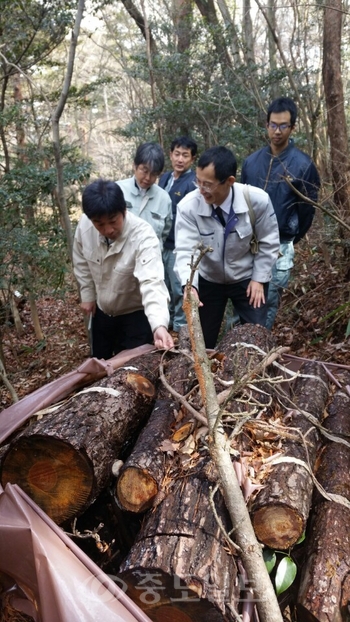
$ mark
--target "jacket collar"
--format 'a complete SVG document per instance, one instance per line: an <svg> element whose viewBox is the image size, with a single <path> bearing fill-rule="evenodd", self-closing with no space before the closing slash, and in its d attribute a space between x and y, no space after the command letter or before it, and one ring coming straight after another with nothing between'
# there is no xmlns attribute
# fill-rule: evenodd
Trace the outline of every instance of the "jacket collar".
<svg viewBox="0 0 350 622"><path fill-rule="evenodd" d="M119 253L123 248L129 236L131 229L131 216L127 208L125 215L123 230L117 240L116 240L109 245L108 250L112 253ZM100 244L106 244L105 237L98 233Z"/></svg>
<svg viewBox="0 0 350 622"><path fill-rule="evenodd" d="M133 179L133 183L131 185L131 193L135 196L140 196L141 194L140 188L138 187L135 176L133 176L132 181ZM147 190L145 194L146 197L146 194L148 198L153 198L154 196L154 185L156 184L152 184Z"/></svg>
<svg viewBox="0 0 350 622"><path fill-rule="evenodd" d="M243 213L247 211L247 206L246 202L244 198L242 184L238 182L234 182L234 198L232 207L236 214ZM212 217L212 206L206 203L203 197L200 193L199 188L194 191L197 195L198 201L198 207L197 211L198 215L205 217Z"/></svg>
<svg viewBox="0 0 350 622"><path fill-rule="evenodd" d="M295 146L293 138L290 138L289 141L288 145L282 152L277 155L275 155L272 153L270 145L269 144L266 148L269 157L273 157L277 159L282 161L287 158L290 152Z"/></svg>

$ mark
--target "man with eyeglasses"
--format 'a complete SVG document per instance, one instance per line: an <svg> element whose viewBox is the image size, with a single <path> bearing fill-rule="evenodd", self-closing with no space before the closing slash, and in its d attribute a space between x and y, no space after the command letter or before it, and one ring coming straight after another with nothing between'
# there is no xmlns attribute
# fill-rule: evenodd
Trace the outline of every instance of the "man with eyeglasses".
<svg viewBox="0 0 350 622"><path fill-rule="evenodd" d="M267 310L266 299L272 268L277 258L279 247L279 237L277 220L270 198L261 188L249 187L249 201L255 216L254 231L243 185L235 182L237 166L235 155L228 148L218 146L206 150L199 159L196 171L196 190L188 194L178 204L175 228L175 270L183 287L189 278L191 257L199 255L198 243L213 249L204 255L193 277L193 291L199 302L199 312L206 348L214 348L220 331L227 301L231 300L241 322L265 325ZM252 249L251 244L254 232L258 243L258 249Z"/></svg>
<svg viewBox="0 0 350 622"><path fill-rule="evenodd" d="M170 231L172 223L172 205L171 200L167 192L158 186L156 182L164 167L164 153L160 145L154 142L148 142L140 145L136 152L134 160L134 175L129 178L121 180L117 182L123 192L127 207L133 214L141 218L150 224L153 228L159 240L161 249Z"/></svg>
<svg viewBox="0 0 350 622"><path fill-rule="evenodd" d="M279 226L281 244L280 249L280 255L274 267L268 295L268 309L266 327L272 329L280 302L283 289L287 287L294 262L294 245L303 238L311 226L315 211L313 205L301 199L294 191L287 182L291 183L294 188L313 201L317 202L320 180L316 167L309 156L294 146L294 141L290 138L295 127L297 115L297 108L295 103L292 99L285 97L279 97L269 105L267 113L267 131L270 144L248 156L243 164L241 178L242 183L255 185L263 189L269 194L275 210Z"/></svg>

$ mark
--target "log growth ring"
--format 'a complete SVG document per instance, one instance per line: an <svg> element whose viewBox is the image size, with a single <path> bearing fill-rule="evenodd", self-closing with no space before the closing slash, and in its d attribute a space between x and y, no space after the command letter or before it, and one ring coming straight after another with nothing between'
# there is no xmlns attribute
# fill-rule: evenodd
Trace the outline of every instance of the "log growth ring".
<svg viewBox="0 0 350 622"><path fill-rule="evenodd" d="M136 467L130 467L121 474L117 484L117 496L119 503L124 510L135 512L142 512L152 506L153 500L158 492L158 486L153 477L144 470Z"/></svg>
<svg viewBox="0 0 350 622"><path fill-rule="evenodd" d="M280 549L285 550L296 543L301 536L305 527L303 518L297 510L290 507L291 506L276 503L260 508L254 513L252 522L258 540L267 546L273 549Z"/></svg>
<svg viewBox="0 0 350 622"><path fill-rule="evenodd" d="M76 515L84 508L91 494L94 480L93 469L88 457L81 452L77 451L65 442L53 437L34 435L30 437L21 437L14 445L10 447L2 462L1 483L4 488L7 483L19 485L53 520L59 523Z"/></svg>

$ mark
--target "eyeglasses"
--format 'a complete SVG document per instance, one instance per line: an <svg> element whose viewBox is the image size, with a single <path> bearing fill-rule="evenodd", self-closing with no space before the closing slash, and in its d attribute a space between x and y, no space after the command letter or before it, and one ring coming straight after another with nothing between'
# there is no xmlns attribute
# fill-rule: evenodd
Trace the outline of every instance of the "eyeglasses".
<svg viewBox="0 0 350 622"><path fill-rule="evenodd" d="M275 131L278 129L282 132L286 131L287 129L291 127L291 124L283 123L279 124L272 122L267 123L268 127L274 131Z"/></svg>
<svg viewBox="0 0 350 622"><path fill-rule="evenodd" d="M226 179L223 180L215 184L213 184L206 182L201 182L196 178L193 182L196 188L200 189L202 191L211 192L220 185L224 184L226 180Z"/></svg>
<svg viewBox="0 0 350 622"><path fill-rule="evenodd" d="M146 176L147 175L151 178L157 178L159 174L158 172L151 171L147 166L143 165L139 165L135 167L141 174Z"/></svg>

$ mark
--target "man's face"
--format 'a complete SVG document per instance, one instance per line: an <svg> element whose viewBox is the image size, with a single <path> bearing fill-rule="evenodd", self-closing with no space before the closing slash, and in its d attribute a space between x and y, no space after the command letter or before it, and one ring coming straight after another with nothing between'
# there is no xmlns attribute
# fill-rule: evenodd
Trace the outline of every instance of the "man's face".
<svg viewBox="0 0 350 622"><path fill-rule="evenodd" d="M288 146L289 138L295 126L291 126L291 115L289 111L284 112L276 113L271 113L269 121L267 125L267 129L272 149L272 151L278 153L285 149Z"/></svg>
<svg viewBox="0 0 350 622"><path fill-rule="evenodd" d="M145 164L140 165L134 166L134 173L136 181L139 187L143 189L147 189L155 183L159 174L152 172L149 166Z"/></svg>
<svg viewBox="0 0 350 622"><path fill-rule="evenodd" d="M114 241L118 239L122 232L125 218L123 213L119 212L112 216L103 216L96 218L92 218L91 220L94 226L101 235L109 239Z"/></svg>
<svg viewBox="0 0 350 622"><path fill-rule="evenodd" d="M192 156L191 150L188 148L179 146L179 147L176 146L173 151L170 152L170 158L175 177L179 176L190 168L195 159L195 156Z"/></svg>
<svg viewBox="0 0 350 622"><path fill-rule="evenodd" d="M224 180L216 179L214 165L211 164L203 169L197 167L196 172L196 182L201 194L206 202L206 203L211 204L221 205L227 197L232 186L235 181L235 177L231 176Z"/></svg>

